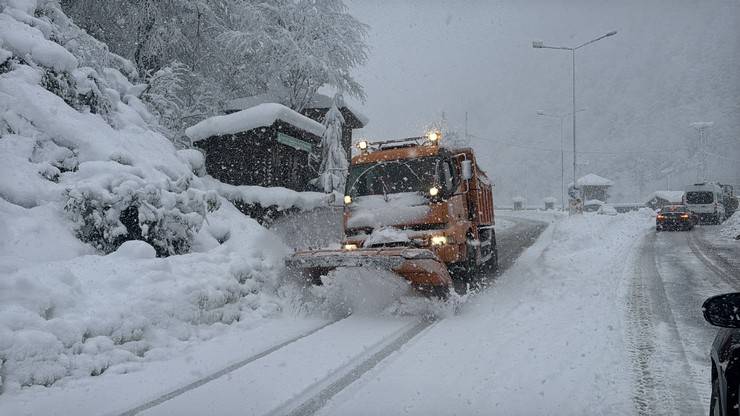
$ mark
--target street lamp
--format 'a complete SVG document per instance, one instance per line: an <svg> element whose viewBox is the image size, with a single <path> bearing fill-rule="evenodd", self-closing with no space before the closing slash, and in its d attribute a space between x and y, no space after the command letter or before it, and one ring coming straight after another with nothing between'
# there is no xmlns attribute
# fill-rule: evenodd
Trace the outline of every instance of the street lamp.
<svg viewBox="0 0 740 416"><path fill-rule="evenodd" d="M560 120L560 135L561 141L560 145L561 149L561 208L564 212L565 209L564 202L564 187L564 137L564 121L566 117L571 115L571 113L561 114L549 114L545 112L541 111L537 111L537 115L545 117L555 118ZM585 108L575 111L578 112L586 111Z"/></svg>
<svg viewBox="0 0 740 416"><path fill-rule="evenodd" d="M568 50L572 52L572 107L573 141L573 178L574 190L577 189L576 170L576 104L575 87L576 83L575 72L575 51L583 47L608 37L615 35L618 31L611 31L607 33L589 41L574 47L554 46L545 45L543 41L533 41L532 44L533 48L557 49L564 50Z"/></svg>

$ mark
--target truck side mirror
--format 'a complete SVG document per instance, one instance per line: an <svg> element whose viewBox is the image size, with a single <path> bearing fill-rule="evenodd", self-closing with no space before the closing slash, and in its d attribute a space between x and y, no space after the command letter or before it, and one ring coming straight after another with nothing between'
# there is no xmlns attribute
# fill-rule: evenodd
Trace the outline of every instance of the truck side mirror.
<svg viewBox="0 0 740 416"><path fill-rule="evenodd" d="M472 162L471 160L464 160L461 162L462 170L462 175L464 180L468 180L472 179L473 175Z"/></svg>

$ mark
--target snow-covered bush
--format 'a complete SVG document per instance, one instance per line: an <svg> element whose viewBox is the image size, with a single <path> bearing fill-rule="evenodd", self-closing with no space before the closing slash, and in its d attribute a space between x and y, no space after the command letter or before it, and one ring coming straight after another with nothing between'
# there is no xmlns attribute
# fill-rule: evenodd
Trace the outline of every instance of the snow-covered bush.
<svg viewBox="0 0 740 416"><path fill-rule="evenodd" d="M727 238L733 239L740 240L740 210L736 212L725 221L720 230L720 235Z"/></svg>
<svg viewBox="0 0 740 416"><path fill-rule="evenodd" d="M77 236L83 241L90 243L102 252L109 253L117 249L125 240L145 240L156 249L158 255L168 255L181 254L189 252L192 240L200 228L209 207L212 212L220 203L215 192L206 193L189 188L189 179L170 184L165 190L149 184L141 184L134 181L112 184L110 190L84 185L65 190L66 201L65 208L76 225Z"/></svg>
<svg viewBox="0 0 740 416"><path fill-rule="evenodd" d="M146 86L138 83L133 64L109 52L106 46L79 29L62 13L56 0L0 0L0 221L0 395L31 385L50 385L65 377L82 377L132 369L130 363L166 357L173 344L212 337L234 322L255 322L280 312L284 301L278 295L283 256L288 252L279 240L216 193L205 176L203 155L194 150L178 150L159 132L158 123L140 97Z"/></svg>

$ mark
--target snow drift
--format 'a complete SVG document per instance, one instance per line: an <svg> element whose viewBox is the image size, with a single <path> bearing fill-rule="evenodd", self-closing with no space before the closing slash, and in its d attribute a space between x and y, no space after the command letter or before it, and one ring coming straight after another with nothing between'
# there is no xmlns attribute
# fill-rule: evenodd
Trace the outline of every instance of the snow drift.
<svg viewBox="0 0 740 416"><path fill-rule="evenodd" d="M736 211L732 216L728 218L722 226L720 230L720 235L727 238L734 239L740 239L740 211Z"/></svg>
<svg viewBox="0 0 740 416"><path fill-rule="evenodd" d="M0 324L0 394L33 385L50 385L64 378L131 371L132 363L161 358L174 344L211 337L232 322L257 320L274 315L284 307L278 280L287 248L275 236L236 210L204 177L203 155L193 149L177 151L169 140L160 134L157 121L138 97L144 89L131 63L109 52L105 45L86 34L66 17L55 0L0 0L0 177ZM296 199L282 202L286 207L296 203L314 206L319 202ZM286 200L286 195L271 195L272 199Z"/></svg>

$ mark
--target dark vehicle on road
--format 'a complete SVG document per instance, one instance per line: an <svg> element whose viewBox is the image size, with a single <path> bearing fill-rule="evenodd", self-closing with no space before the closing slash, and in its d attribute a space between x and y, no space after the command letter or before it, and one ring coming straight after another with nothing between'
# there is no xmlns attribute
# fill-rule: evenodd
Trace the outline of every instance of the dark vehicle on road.
<svg viewBox="0 0 740 416"><path fill-rule="evenodd" d="M656 217L656 231L673 230L691 230L697 222L697 216L684 205L670 205L660 209Z"/></svg>
<svg viewBox="0 0 740 416"><path fill-rule="evenodd" d="M716 336L711 349L711 375L712 389L710 407L710 415L738 415L740 388L740 338L740 293L729 293L712 297L706 300L702 307L704 317L707 322L720 328Z"/></svg>

